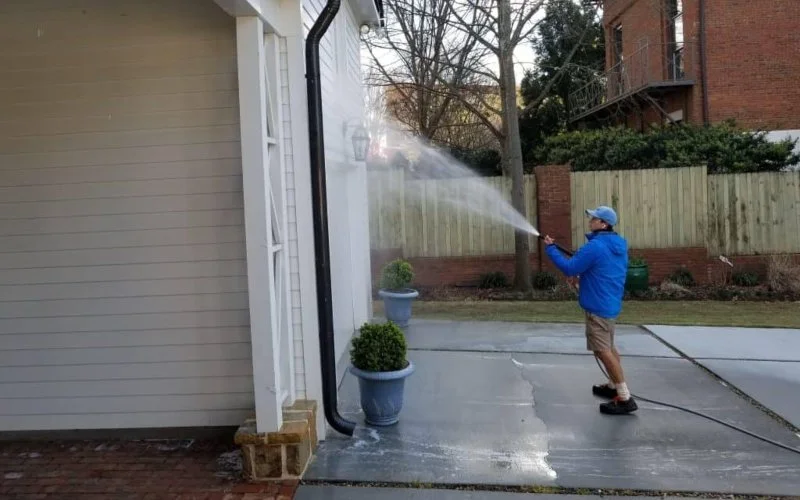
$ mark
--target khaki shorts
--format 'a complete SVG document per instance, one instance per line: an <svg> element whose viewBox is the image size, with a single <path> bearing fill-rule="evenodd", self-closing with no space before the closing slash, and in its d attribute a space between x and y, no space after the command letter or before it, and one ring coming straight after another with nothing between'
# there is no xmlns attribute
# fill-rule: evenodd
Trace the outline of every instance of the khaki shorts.
<svg viewBox="0 0 800 500"><path fill-rule="evenodd" d="M586 311L586 327L587 349L590 351L600 351L611 350L614 344L615 321L613 320L602 318Z"/></svg>

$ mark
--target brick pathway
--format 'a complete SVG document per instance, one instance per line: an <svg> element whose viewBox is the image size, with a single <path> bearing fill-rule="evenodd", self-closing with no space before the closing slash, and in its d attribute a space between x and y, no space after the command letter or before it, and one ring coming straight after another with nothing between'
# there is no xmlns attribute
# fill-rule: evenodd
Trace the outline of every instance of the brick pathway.
<svg viewBox="0 0 800 500"><path fill-rule="evenodd" d="M46 499L115 500L120 499L153 500L170 499L193 500L287 500L293 498L296 482L248 484L241 478L241 454L231 440L211 440L85 441L0 441L0 499Z"/></svg>

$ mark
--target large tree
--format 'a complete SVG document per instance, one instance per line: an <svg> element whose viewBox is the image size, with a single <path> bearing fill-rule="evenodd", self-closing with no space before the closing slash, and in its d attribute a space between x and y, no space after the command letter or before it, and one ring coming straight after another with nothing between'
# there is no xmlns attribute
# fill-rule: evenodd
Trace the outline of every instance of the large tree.
<svg viewBox="0 0 800 500"><path fill-rule="evenodd" d="M483 75L495 81L500 91L501 107L495 111L500 117L501 124L499 128L486 123L499 140L504 167L512 182L511 202L515 210L526 217L524 192L523 159L519 117L520 113L515 68L514 53L521 44L530 43L534 40L543 20L547 18L548 11L545 7L560 0L454 0L450 5L450 14L462 30L474 39L496 59L497 73ZM529 254L529 235L519 230L515 232L515 273L514 284L517 289L527 291L531 289ZM563 67L549 74L549 79L540 90L540 94L529 102L530 109L539 107L565 71ZM563 61L564 65L569 64L588 34L588 26L573 42L573 46Z"/></svg>
<svg viewBox="0 0 800 500"><path fill-rule="evenodd" d="M512 179L511 200L514 209L526 218L523 175L523 159L519 119L520 112L514 58L515 51L524 43L531 43L546 12L544 8L549 0L399 0L388 3L390 9L389 30L397 29L402 36L386 35L386 47L396 59L378 55L375 41L367 45L381 73L407 103L413 102L416 115L417 133L430 139L432 127L439 124L455 100L489 130L499 143L504 173ZM515 232L515 288L525 291L531 290L529 235L519 230ZM553 73L541 90L541 94L528 104L532 109L542 103L564 70ZM567 64L578 50L572 49L563 63ZM492 94L499 95L499 104L491 99ZM580 45L587 34L583 33L576 43ZM395 66L384 63L388 58Z"/></svg>
<svg viewBox="0 0 800 500"><path fill-rule="evenodd" d="M486 147L490 141L484 123L465 108L465 102L478 109L486 99L478 98L486 88L480 74L483 69L486 50L451 22L449 0L398 0L387 3L387 20L385 32L364 38L369 55L367 86L383 88L387 115L404 129L430 142L461 148L475 148Z"/></svg>
<svg viewBox="0 0 800 500"><path fill-rule="evenodd" d="M550 0L545 9L545 15L538 27L537 35L531 43L537 59L534 70L527 71L521 83L521 92L524 108L521 118L522 141L526 161L537 161L532 152L540 146L546 137L571 129L569 118L572 114L570 95L596 78L604 69L605 50L602 23L595 8L569 0Z"/></svg>

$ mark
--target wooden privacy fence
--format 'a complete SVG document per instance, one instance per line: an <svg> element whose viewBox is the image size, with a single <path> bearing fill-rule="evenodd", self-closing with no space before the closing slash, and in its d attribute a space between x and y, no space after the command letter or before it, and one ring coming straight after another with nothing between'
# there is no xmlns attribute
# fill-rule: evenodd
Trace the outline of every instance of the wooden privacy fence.
<svg viewBox="0 0 800 500"><path fill-rule="evenodd" d="M705 246L707 222L707 172L705 167L585 172L572 172L571 177L571 213L573 246L577 247L585 243L585 234L588 230L585 210L600 205L612 206L617 212L619 220L616 230L628 240L630 246L637 248L669 248Z"/></svg>
<svg viewBox="0 0 800 500"><path fill-rule="evenodd" d="M576 249L585 242L586 222L585 209L602 204L612 205L619 213L618 230L636 249L707 248L712 256L723 254L731 256L782 253L800 253L800 172L707 175L706 167L588 172L573 172L570 176L572 243ZM507 224L454 205L447 200L456 200L482 211L498 211L479 194L482 182L498 191L506 201L510 200L510 178L479 178L428 180L407 180L403 171L369 172L370 236L372 249L401 249L405 257L447 257L514 254L513 228ZM529 174L525 179L525 196L528 221L536 227L537 206L535 177ZM530 237L531 251L537 251L536 238Z"/></svg>
<svg viewBox="0 0 800 500"><path fill-rule="evenodd" d="M800 252L800 172L781 172L726 175L713 175L708 177L709 207L709 249L713 254L736 255L794 253Z"/></svg>
<svg viewBox="0 0 800 500"><path fill-rule="evenodd" d="M404 257L446 257L498 255L514 253L514 230L510 225L481 213L496 214L500 209L500 203L493 203L490 197L481 195L486 188L496 190L510 205L511 179L502 177L423 180L407 179L403 171L372 171L368 174L370 217L370 241L372 249L402 249ZM531 224L536 225L536 187L534 175L525 176L525 192L527 219ZM536 238L530 237L531 251L536 252ZM459 202L475 208L471 210L458 206Z"/></svg>
<svg viewBox="0 0 800 500"><path fill-rule="evenodd" d="M800 172L791 172L707 175L706 167L571 173L573 246L583 243L586 229L585 209L600 204L610 204L618 211L619 219L618 229L635 249L660 248L705 247L713 255L746 255L800 252Z"/></svg>

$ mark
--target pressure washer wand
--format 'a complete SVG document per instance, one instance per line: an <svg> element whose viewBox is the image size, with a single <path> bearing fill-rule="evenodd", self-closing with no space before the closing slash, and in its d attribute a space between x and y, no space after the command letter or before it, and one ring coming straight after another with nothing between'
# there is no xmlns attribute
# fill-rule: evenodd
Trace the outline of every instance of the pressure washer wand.
<svg viewBox="0 0 800 500"><path fill-rule="evenodd" d="M555 246L563 253L570 257L574 255L574 251L568 250L562 246L554 243ZM545 238L540 234L539 233L538 238L543 240Z"/></svg>

